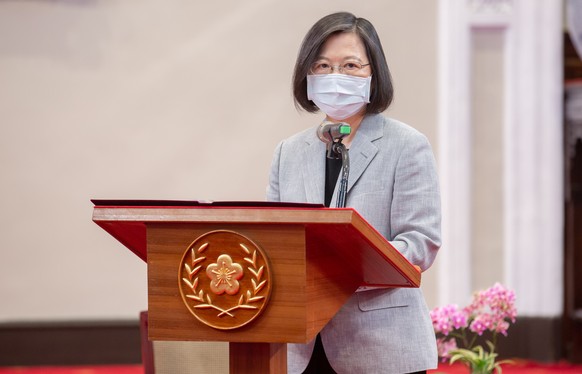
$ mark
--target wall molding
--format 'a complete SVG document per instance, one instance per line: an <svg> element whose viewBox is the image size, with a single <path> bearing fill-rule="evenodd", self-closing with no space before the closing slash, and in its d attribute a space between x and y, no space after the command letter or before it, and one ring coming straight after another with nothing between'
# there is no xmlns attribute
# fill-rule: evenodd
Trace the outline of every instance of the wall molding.
<svg viewBox="0 0 582 374"><path fill-rule="evenodd" d="M99 365L142 364L140 352L140 339L146 339L142 344L148 345L145 330L140 334L140 322L136 321L103 321L0 324L0 366L28 366ZM561 337L561 320L556 317L518 317L516 323L511 326L507 337L500 336L498 342L498 352L502 358L519 358L545 362L555 362L562 358L559 344ZM185 348L162 344L159 348L153 348L160 354L169 355L183 353ZM146 373L153 373L153 351L144 352L148 358L143 364ZM141 328L145 328L143 324L145 320L142 313ZM483 339L490 338L484 334Z"/></svg>
<svg viewBox="0 0 582 374"><path fill-rule="evenodd" d="M2 323L0 327L0 366L70 365L127 364L141 364L141 334L139 321L113 321L106 320L98 321Z"/></svg>

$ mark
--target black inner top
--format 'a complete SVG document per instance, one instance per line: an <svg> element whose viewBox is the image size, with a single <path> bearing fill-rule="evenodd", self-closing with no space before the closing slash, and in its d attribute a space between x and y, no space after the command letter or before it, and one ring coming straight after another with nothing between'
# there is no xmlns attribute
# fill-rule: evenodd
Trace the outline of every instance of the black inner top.
<svg viewBox="0 0 582 374"><path fill-rule="evenodd" d="M325 206L329 208L331 201L336 184L340 173L342 165L342 161L341 158L337 159L331 159L326 157L326 166L325 193Z"/></svg>

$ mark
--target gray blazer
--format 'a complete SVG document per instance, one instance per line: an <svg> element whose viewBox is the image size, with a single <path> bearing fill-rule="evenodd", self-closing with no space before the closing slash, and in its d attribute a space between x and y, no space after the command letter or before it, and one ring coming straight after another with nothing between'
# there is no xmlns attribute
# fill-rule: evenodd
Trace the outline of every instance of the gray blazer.
<svg viewBox="0 0 582 374"><path fill-rule="evenodd" d="M365 116L350 147L350 171L348 187L347 206L354 208L411 262L425 270L430 267L440 246L440 198L435 162L430 145L425 136L407 125L378 114ZM356 292L321 332L322 341L330 364L339 373L406 373L436 368L437 364L436 342L428 310L421 289L394 288ZM277 147L273 158L267 195L269 201L323 203L325 179L325 145L316 137L316 128L311 128L282 141ZM301 373L306 367L310 358L314 342L307 344L288 344L289 373ZM335 205L338 185L331 203Z"/></svg>

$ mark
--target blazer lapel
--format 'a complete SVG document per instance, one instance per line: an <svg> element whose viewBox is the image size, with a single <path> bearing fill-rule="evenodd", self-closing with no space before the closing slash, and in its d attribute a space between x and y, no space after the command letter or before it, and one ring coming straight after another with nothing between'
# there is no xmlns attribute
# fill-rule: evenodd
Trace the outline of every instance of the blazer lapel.
<svg viewBox="0 0 582 374"><path fill-rule="evenodd" d="M324 203L325 173L325 144L315 137L316 133L314 129L313 137L307 140L308 145L303 155L303 164L306 166L303 169L303 177L307 202L322 204Z"/></svg>
<svg viewBox="0 0 582 374"><path fill-rule="evenodd" d="M348 182L348 193L367 168L379 150L372 142L382 137L384 129L383 117L379 114L366 116L362 122L350 147L349 155L350 159L350 168ZM341 172L332 198L332 205L336 202L341 178Z"/></svg>

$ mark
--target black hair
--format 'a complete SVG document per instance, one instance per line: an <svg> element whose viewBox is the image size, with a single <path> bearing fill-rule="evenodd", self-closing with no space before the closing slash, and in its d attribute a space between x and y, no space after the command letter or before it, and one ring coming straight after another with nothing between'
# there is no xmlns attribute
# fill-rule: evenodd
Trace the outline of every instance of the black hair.
<svg viewBox="0 0 582 374"><path fill-rule="evenodd" d="M293 94L296 107L302 108L308 112L315 112L319 110L312 101L307 98L307 76L314 62L318 59L322 46L332 34L352 32L359 36L365 46L372 72L370 102L366 108L366 113L379 113L388 108L393 99L393 86L391 76L382 46L374 26L367 19L359 18L349 12L338 12L323 17L313 25L304 38L298 54L293 76Z"/></svg>

